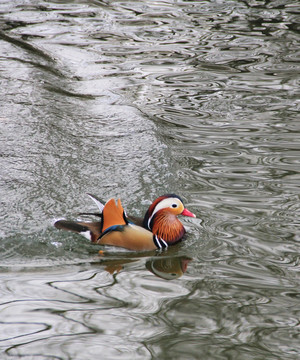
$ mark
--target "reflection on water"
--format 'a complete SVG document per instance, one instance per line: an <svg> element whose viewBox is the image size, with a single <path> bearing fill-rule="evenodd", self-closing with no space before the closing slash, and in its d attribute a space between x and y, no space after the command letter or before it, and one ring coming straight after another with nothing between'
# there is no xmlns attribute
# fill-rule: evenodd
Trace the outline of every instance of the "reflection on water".
<svg viewBox="0 0 300 360"><path fill-rule="evenodd" d="M176 257L157 259L152 259L147 261L146 265L147 269L157 276L166 280L171 280L176 279L182 276L186 272L189 263L192 259L185 256Z"/></svg>
<svg viewBox="0 0 300 360"><path fill-rule="evenodd" d="M192 260L192 259L185 256L159 254L159 257L151 257L149 260L149 253L146 253L147 258L145 265L148 270L155 275L166 280L171 280L176 279L180 277L187 271L188 265ZM105 257L101 250L100 255L104 257L101 259L101 264L104 265L104 269L111 274L118 273L123 270L126 269L126 265L130 264L131 267L134 262L141 260L140 256L137 258L128 257L115 259L111 256Z"/></svg>
<svg viewBox="0 0 300 360"><path fill-rule="evenodd" d="M0 191L1 215L0 238L0 286L1 358L46 359L175 359L299 359L299 196L299 1L126 1L72 0L20 1L5 0L0 2ZM184 220L189 233L185 242L164 253L150 254L117 253L104 249L104 254L98 255L99 249L75 235L56 232L51 223L54 217L66 215L72 218L84 208L91 211L85 192L98 193L104 198L120 197L127 211L136 215L142 214L156 195L169 192L179 193L198 218Z"/></svg>

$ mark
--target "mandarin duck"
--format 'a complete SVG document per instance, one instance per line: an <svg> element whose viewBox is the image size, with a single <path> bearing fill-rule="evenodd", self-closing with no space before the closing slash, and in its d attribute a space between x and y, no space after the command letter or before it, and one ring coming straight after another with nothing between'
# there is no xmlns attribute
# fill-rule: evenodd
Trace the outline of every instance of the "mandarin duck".
<svg viewBox="0 0 300 360"><path fill-rule="evenodd" d="M104 245L109 245L126 248L130 250L141 251L153 250L166 248L181 241L186 232L184 227L177 217L179 215L191 217L197 217L191 212L185 208L180 197L174 194L169 194L158 197L149 207L143 219L127 216L121 204L120 198L116 201L111 198L104 206L95 195L88 194L98 207L101 213L91 214L100 216L102 221L92 222L78 222L63 220L59 220L54 223L55 228L76 232L88 237L93 243Z"/></svg>

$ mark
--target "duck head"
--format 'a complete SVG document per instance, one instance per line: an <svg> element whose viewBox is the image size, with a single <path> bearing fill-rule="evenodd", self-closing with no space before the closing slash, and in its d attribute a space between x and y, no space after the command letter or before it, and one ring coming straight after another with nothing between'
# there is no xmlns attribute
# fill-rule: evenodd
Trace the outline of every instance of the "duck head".
<svg viewBox="0 0 300 360"><path fill-rule="evenodd" d="M157 198L150 206L144 217L143 226L150 231L159 238L162 239L169 244L174 244L182 239L186 231L184 227L177 217L178 215L182 215L192 217L197 217L194 214L184 207L182 200L180 197L174 194L167 194Z"/></svg>

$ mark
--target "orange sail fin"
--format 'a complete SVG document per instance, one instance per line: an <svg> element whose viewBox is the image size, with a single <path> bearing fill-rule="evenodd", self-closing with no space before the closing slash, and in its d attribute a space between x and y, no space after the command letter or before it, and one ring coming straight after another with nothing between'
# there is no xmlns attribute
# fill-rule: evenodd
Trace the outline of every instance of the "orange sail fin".
<svg viewBox="0 0 300 360"><path fill-rule="evenodd" d="M106 231L109 227L116 225L125 225L127 224L124 218L124 211L119 198L117 204L116 203L114 199L110 199L105 205L103 211L103 223L102 232Z"/></svg>

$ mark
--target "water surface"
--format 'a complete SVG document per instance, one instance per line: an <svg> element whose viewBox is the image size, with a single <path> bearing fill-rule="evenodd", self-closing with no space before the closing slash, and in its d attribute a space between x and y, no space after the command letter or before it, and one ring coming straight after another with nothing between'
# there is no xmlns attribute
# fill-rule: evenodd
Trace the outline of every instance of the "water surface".
<svg viewBox="0 0 300 360"><path fill-rule="evenodd" d="M297 1L108 1L89 0L67 1L2 0L0 7L0 189L1 215L0 238L0 285L1 359L164 359L295 359L300 356L299 335L299 198L300 192L299 53L299 5ZM121 197L127 211L136 215L143 214L153 199L166 192L176 193L184 199L187 207L197 214L197 219L182 219L189 233L185 242L163 253L147 253L139 254L110 250L98 255L100 248L75 235L58 231L51 226L54 219L63 216L74 219L80 211L96 211L87 196L87 191L103 198Z"/></svg>

